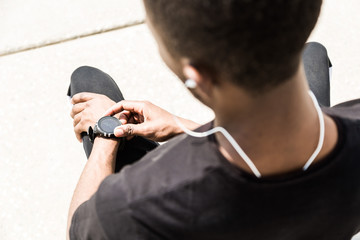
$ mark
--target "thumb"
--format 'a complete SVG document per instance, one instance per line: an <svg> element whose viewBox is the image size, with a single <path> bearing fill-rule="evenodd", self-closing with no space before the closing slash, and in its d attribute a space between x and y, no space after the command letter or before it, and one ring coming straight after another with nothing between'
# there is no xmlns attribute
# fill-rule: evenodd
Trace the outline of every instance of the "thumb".
<svg viewBox="0 0 360 240"><path fill-rule="evenodd" d="M115 127L114 134L117 137L124 137L136 135L142 135L140 129L141 131L141 124L125 124L120 126L116 128Z"/></svg>

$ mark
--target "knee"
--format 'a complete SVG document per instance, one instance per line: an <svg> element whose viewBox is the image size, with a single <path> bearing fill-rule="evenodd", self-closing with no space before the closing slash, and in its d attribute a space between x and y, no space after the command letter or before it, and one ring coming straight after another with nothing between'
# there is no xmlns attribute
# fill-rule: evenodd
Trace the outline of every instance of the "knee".
<svg viewBox="0 0 360 240"><path fill-rule="evenodd" d="M82 66L80 67L79 67L72 73L71 78L71 83L78 82L76 81L83 80L84 78L84 76L88 75L90 73L95 70L95 68L88 66Z"/></svg>
<svg viewBox="0 0 360 240"><path fill-rule="evenodd" d="M327 57L327 48L326 50L325 46L318 42L310 42L306 43L305 47L305 51L310 51L314 53L322 54L323 55L325 54Z"/></svg>
<svg viewBox="0 0 360 240"><path fill-rule="evenodd" d="M67 95L71 97L75 94L81 92L85 91L87 88L88 82L92 75L94 75L94 71L98 69L92 67L86 66L82 66L78 68L72 73L70 81L70 85L68 89Z"/></svg>

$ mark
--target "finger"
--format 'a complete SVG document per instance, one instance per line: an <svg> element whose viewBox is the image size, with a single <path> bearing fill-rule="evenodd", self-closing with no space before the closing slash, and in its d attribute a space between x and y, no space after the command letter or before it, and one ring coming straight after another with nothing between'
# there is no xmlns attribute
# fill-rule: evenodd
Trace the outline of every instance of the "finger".
<svg viewBox="0 0 360 240"><path fill-rule="evenodd" d="M130 101L124 100L122 101L121 101L112 106L111 108L106 111L104 115L107 116L113 115L120 112L125 111L123 110L129 111L134 113L143 114L143 109L144 109L147 102L139 101Z"/></svg>
<svg viewBox="0 0 360 240"><path fill-rule="evenodd" d="M71 102L73 104L75 104L88 101L94 98L99 95L101 94L92 93L88 92L82 92L77 94L76 94L72 97Z"/></svg>
<svg viewBox="0 0 360 240"><path fill-rule="evenodd" d="M73 118L75 118L73 117L83 111L86 107L86 103L78 103L74 105L73 106L73 107L70 113L70 116Z"/></svg>
<svg viewBox="0 0 360 240"><path fill-rule="evenodd" d="M131 112L129 111L122 111L119 116L119 119L122 124L123 125L128 123L128 120L131 116Z"/></svg>
<svg viewBox="0 0 360 240"><path fill-rule="evenodd" d="M82 138L81 133L86 132L87 132L88 129L80 122L80 123L75 126L74 129L74 130L76 137L80 143L81 141L82 143Z"/></svg>
<svg viewBox="0 0 360 240"><path fill-rule="evenodd" d="M147 134L147 130L146 127L143 126L143 124L125 124L127 125L122 125L118 127L114 130L114 135L117 137L125 137L137 135L141 136L145 136Z"/></svg>
<svg viewBox="0 0 360 240"><path fill-rule="evenodd" d="M79 123L81 120L81 115L83 114L80 113L76 115L73 117L73 125L74 127L79 124Z"/></svg>
<svg viewBox="0 0 360 240"><path fill-rule="evenodd" d="M134 115L130 115L132 116L128 119L128 124L136 124L137 123L134 117Z"/></svg>
<svg viewBox="0 0 360 240"><path fill-rule="evenodd" d="M77 139L81 144L82 141L81 134L76 131L74 127L74 132Z"/></svg>
<svg viewBox="0 0 360 240"><path fill-rule="evenodd" d="M143 115L135 114L133 117L133 118L135 121L135 122L139 123L143 123L144 121L144 116Z"/></svg>
<svg viewBox="0 0 360 240"><path fill-rule="evenodd" d="M137 114L133 116L134 121L139 122L139 115Z"/></svg>

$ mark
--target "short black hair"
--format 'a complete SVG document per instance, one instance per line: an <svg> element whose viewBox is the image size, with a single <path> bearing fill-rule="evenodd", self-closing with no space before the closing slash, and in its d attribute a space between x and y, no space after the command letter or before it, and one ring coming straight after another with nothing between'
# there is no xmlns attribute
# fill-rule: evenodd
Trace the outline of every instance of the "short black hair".
<svg viewBox="0 0 360 240"><path fill-rule="evenodd" d="M175 57L186 57L190 59L192 65L200 69L205 69L222 78L230 80L238 85L254 92L261 92L266 89L280 84L293 75L298 67L302 50L305 43L316 23L321 9L322 0L144 0L148 17L159 32L169 52Z"/></svg>

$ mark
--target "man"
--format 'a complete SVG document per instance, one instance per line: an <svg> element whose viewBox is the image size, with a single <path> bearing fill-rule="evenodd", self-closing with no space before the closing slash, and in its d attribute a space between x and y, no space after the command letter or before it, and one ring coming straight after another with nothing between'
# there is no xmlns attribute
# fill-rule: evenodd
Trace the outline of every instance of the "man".
<svg viewBox="0 0 360 240"><path fill-rule="evenodd" d="M314 67L317 79L312 81L311 64L307 64L306 74L301 59L304 44L317 20L322 0L265 1L233 0L144 0L147 16L147 23L158 43L161 56L172 71L177 74L195 96L215 112L214 121L201 127L185 119L176 119L169 113L148 102L122 101L122 96L110 77L95 68L83 67L74 72L69 92L74 105L72 113L77 138L84 141L89 158L75 190L69 213L70 239L350 239L360 228L360 116L359 100L334 108L323 108L323 113L309 91L306 75L311 85L317 82L321 85L312 88L322 106L328 106L329 96L322 88L327 86L326 70ZM115 136L128 138L124 145L119 139L96 137L92 146L84 133L104 114L117 116L124 124L115 130ZM196 132L207 131L215 127L221 131L199 139L196 134L186 129L198 128ZM171 140L159 147L142 137L157 141ZM312 58L316 59L318 51L326 51L315 43ZM139 162L135 156L137 152L147 153ZM314 65L329 64L326 56L319 64L314 59ZM184 131L190 135L185 134L172 138ZM123 168L124 162L131 164ZM86 80L85 86L79 87Z"/></svg>

